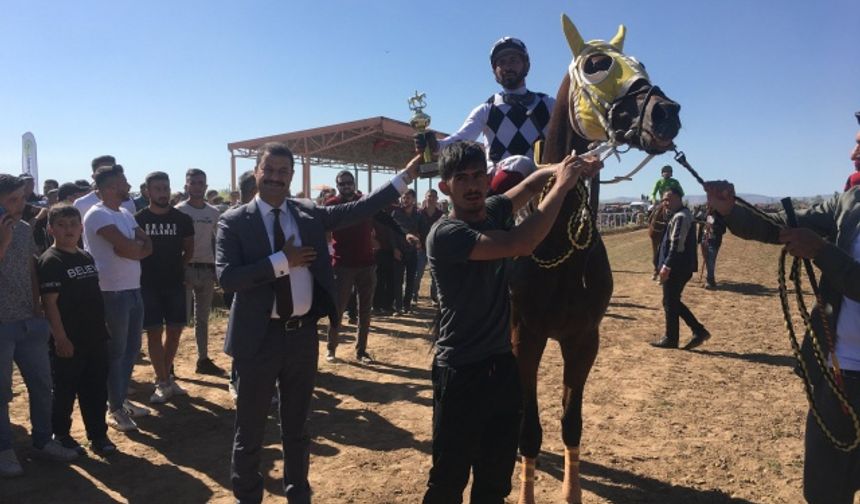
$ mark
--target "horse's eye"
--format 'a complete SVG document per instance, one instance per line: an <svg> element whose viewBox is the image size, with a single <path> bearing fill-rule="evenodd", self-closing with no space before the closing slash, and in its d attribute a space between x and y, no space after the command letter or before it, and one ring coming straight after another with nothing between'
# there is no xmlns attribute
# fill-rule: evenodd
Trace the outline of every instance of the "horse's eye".
<svg viewBox="0 0 860 504"><path fill-rule="evenodd" d="M609 75L615 64L614 59L607 55L603 54L594 54L586 59L583 65L583 72L587 80L592 84L597 84L601 82Z"/></svg>

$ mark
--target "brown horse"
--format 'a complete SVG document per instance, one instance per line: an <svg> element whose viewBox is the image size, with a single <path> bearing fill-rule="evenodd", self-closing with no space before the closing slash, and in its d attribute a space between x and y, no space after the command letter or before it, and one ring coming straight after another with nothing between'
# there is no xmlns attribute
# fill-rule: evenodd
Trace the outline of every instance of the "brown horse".
<svg viewBox="0 0 860 504"><path fill-rule="evenodd" d="M668 223L668 210L664 205L658 202L651 211L648 220L648 232L652 248L652 262L654 267L652 279L656 279L658 275L657 262L658 264L658 256L662 237Z"/></svg>
<svg viewBox="0 0 860 504"><path fill-rule="evenodd" d="M580 502L579 449L582 430L582 405L584 385L597 354L599 342L599 326L612 294L613 281L606 250L594 222L598 191L598 180L591 181L590 206L587 188L582 184L567 195L560 215L552 230L531 257L514 260L511 282L512 312L512 340L519 365L524 394L524 414L520 437L523 470L519 503L534 504L534 474L535 460L540 451L542 436L537 400L537 370L548 339L558 340L564 361L562 434L565 447L565 469L563 492L565 502ZM680 126L678 115L680 106L668 99L650 81L639 63L621 53L625 31L623 25L610 42L596 41L585 43L569 19L563 15L564 30L574 57L571 70L561 83L541 162L547 163L559 162L571 151L586 152L591 142L608 140L642 149L650 153L661 153L671 148Z"/></svg>

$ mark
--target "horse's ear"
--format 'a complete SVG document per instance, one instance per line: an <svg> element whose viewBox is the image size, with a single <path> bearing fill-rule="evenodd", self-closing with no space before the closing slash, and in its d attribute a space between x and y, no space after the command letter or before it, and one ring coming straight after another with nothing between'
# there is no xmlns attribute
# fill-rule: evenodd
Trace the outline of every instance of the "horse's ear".
<svg viewBox="0 0 860 504"><path fill-rule="evenodd" d="M562 22L564 34L572 52L574 58L576 58L581 52L585 44L583 39L574 25L567 15L562 14Z"/></svg>
<svg viewBox="0 0 860 504"><path fill-rule="evenodd" d="M608 43L613 46L619 51L623 51L623 46L626 34L626 28L623 24L619 25L617 33L613 37Z"/></svg>

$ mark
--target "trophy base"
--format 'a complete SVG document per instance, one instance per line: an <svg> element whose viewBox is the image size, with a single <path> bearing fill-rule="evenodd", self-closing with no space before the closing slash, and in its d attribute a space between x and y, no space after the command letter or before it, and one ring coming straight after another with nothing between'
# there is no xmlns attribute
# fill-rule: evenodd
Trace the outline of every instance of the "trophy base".
<svg viewBox="0 0 860 504"><path fill-rule="evenodd" d="M419 174L419 178L430 178L435 177L439 175L439 168L437 162L422 163L418 168Z"/></svg>

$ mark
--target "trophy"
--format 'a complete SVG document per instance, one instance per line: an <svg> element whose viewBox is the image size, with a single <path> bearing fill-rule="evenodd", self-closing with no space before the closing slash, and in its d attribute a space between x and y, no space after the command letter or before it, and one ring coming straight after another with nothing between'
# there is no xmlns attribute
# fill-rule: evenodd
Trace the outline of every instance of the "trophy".
<svg viewBox="0 0 860 504"><path fill-rule="evenodd" d="M413 113L409 124L415 129L418 134L424 135L431 122L431 117L422 111L426 106L426 93L420 93L416 90L415 95L408 99L408 104ZM423 152L424 163L419 166L419 176L422 178L432 177L438 174L438 164L432 161L432 152L428 141Z"/></svg>

